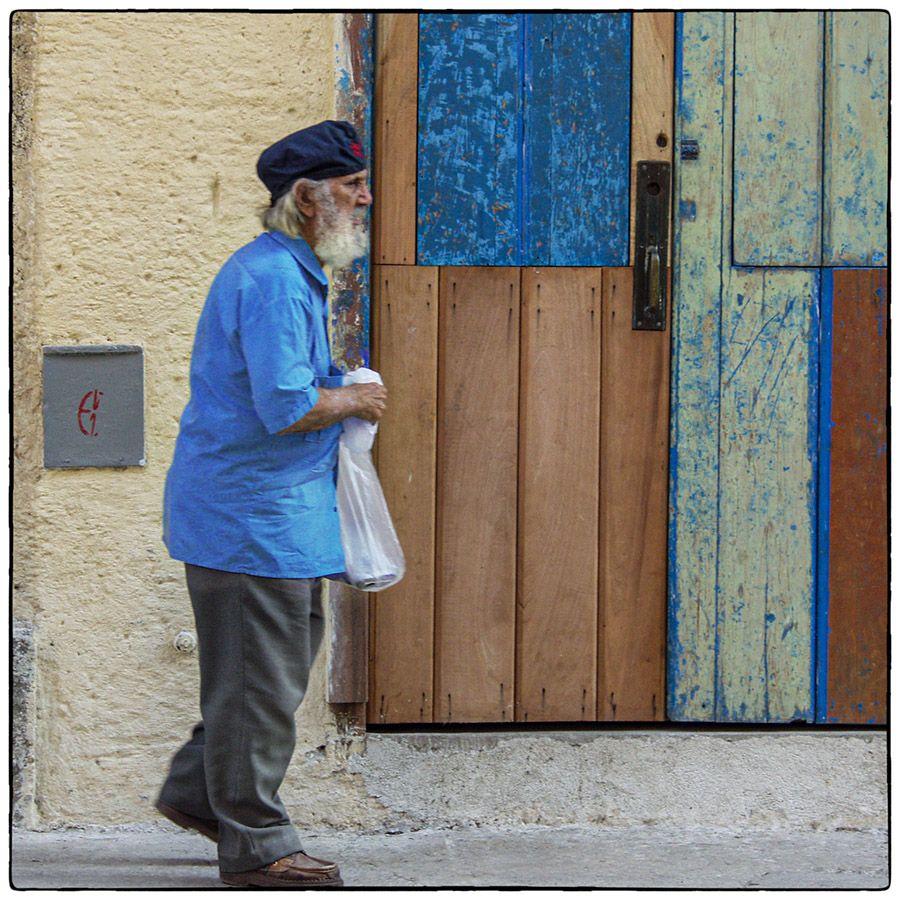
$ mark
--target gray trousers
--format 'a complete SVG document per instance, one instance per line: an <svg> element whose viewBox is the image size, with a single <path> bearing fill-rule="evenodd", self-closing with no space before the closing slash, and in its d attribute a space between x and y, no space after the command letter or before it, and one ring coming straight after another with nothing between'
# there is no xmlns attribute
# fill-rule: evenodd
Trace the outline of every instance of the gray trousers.
<svg viewBox="0 0 900 900"><path fill-rule="evenodd" d="M226 572L186 565L187 581L197 629L200 671L200 703L202 720L194 729L192 737L175 755L159 798L169 805L196 817L219 820L219 871L238 872L258 868L301 849L301 842L278 795L295 746L295 714L305 694L310 669L323 635L321 579L276 579Z"/></svg>

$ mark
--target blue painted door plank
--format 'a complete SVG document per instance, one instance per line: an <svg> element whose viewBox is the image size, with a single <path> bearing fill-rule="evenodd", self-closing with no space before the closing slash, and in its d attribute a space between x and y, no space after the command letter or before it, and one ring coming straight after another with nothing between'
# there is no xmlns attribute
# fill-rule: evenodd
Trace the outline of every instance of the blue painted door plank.
<svg viewBox="0 0 900 900"><path fill-rule="evenodd" d="M555 14L532 14L527 17L523 50L525 105L526 110L524 135L525 163L522 218L524 227L523 246L523 257L531 266L551 265L552 251L551 242L552 224L551 179L553 150L554 34Z"/></svg>
<svg viewBox="0 0 900 900"><path fill-rule="evenodd" d="M525 246L528 252L523 265L621 266L628 265L630 150L631 13L599 13L595 14L537 14L528 16L525 55L526 65L525 143L531 154L526 176L527 213Z"/></svg>
<svg viewBox="0 0 900 900"><path fill-rule="evenodd" d="M594 14L424 14L420 16L418 183L418 260L420 264L467 265L627 265L629 228L631 16L627 13Z"/></svg>
<svg viewBox="0 0 900 900"><path fill-rule="evenodd" d="M519 83L518 16L498 14L425 14L420 15L418 174L418 263L440 265L508 265L517 262L517 202L520 152L519 131L521 92Z"/></svg>
<svg viewBox="0 0 900 900"><path fill-rule="evenodd" d="M831 469L831 432L833 425L831 413L831 388L832 380L834 272L830 267L822 270L820 302L819 392L819 449L817 487L818 492L816 548L817 570L816 589L815 662L814 680L815 690L815 721L820 724L827 722L828 697L829 577Z"/></svg>

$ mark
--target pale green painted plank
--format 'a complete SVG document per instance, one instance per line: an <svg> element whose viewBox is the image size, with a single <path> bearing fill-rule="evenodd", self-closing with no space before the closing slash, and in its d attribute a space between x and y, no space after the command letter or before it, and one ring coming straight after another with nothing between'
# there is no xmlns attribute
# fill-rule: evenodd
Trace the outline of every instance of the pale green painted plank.
<svg viewBox="0 0 900 900"><path fill-rule="evenodd" d="M734 174L734 263L743 265L818 266L821 260L822 94L823 12L750 12L736 14L735 43Z"/></svg>
<svg viewBox="0 0 900 900"><path fill-rule="evenodd" d="M823 264L830 265L885 266L887 251L889 38L889 19L887 11L834 11L826 14L825 164L824 177L825 207L823 246Z"/></svg>
<svg viewBox="0 0 900 900"><path fill-rule="evenodd" d="M677 64L676 151L684 151L686 141L697 140L697 159L682 159L677 168L673 328L672 517L670 522L669 715L675 720L780 721L811 717L812 559L816 360L816 274L801 270L731 269L731 157L733 14L687 13L679 16L681 53Z"/></svg>
<svg viewBox="0 0 900 900"><path fill-rule="evenodd" d="M721 390L717 721L783 722L798 719L812 720L811 649L813 616L814 490L818 276L815 272L787 269L734 269L727 273L723 294Z"/></svg>
<svg viewBox="0 0 900 900"><path fill-rule="evenodd" d="M669 718L676 720L713 720L715 709L715 643L718 463L719 319L723 248L723 199L731 195L725 189L723 164L731 149L722 137L731 112L730 76L733 15L714 12L678 14L676 44L682 46L676 62L676 153L690 141L698 142L698 158L680 161L675 168L675 213L673 334L671 494L667 704Z"/></svg>

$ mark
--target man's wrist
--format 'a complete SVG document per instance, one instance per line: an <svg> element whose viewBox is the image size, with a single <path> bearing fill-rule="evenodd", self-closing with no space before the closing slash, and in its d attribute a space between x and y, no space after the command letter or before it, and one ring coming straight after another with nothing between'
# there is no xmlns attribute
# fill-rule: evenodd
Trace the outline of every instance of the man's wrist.
<svg viewBox="0 0 900 900"><path fill-rule="evenodd" d="M278 433L282 435L301 432L307 432L321 430L356 414L359 410L359 405L351 386L333 388L318 388L318 400L311 410L298 421Z"/></svg>

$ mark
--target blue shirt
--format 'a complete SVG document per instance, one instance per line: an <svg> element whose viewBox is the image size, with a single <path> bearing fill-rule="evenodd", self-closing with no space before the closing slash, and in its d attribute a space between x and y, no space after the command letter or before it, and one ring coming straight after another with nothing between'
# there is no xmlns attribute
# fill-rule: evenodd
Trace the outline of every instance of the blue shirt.
<svg viewBox="0 0 900 900"><path fill-rule="evenodd" d="M269 231L236 252L222 267L211 287L198 324L190 370L190 399L182 416L172 464L165 485L163 538L172 558L203 567L270 577L305 578L343 572L344 562L335 497L335 479L340 423L319 431L277 435L309 412L318 400L317 386L340 386L340 376L332 366L327 331L327 279L306 241Z"/></svg>

